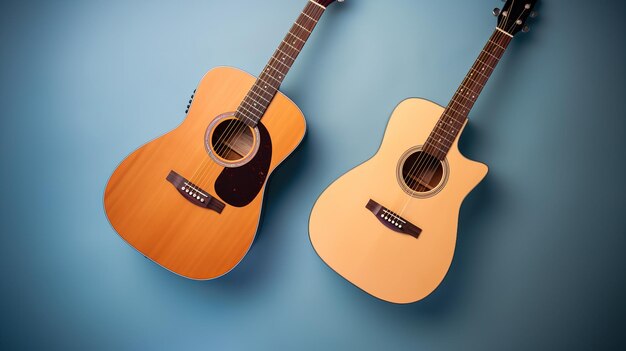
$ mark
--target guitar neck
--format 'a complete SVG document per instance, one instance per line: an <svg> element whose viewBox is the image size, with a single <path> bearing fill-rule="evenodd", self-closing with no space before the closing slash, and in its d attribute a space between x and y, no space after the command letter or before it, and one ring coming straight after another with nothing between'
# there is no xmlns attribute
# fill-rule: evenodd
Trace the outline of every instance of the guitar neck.
<svg viewBox="0 0 626 351"><path fill-rule="evenodd" d="M255 127L259 122L265 113L271 102L277 93L285 77L291 68L321 17L325 11L326 7L322 5L315 0L308 0L307 4L289 31L276 50L237 110L235 114L237 118L251 127Z"/></svg>
<svg viewBox="0 0 626 351"><path fill-rule="evenodd" d="M481 52L439 120L428 139L423 148L428 153L440 160L444 159L465 124L469 114L476 101L507 48L513 36L497 28L494 32Z"/></svg>

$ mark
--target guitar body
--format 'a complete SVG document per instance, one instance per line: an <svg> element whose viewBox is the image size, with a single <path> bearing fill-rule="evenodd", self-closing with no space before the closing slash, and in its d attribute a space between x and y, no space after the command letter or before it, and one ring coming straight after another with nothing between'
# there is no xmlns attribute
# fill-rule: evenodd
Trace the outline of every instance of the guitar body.
<svg viewBox="0 0 626 351"><path fill-rule="evenodd" d="M485 165L468 160L459 153L457 137L444 162L445 170L440 186L429 195L417 197L410 195L402 186L402 175L398 173L401 161L407 153L424 144L444 111L443 107L422 99L408 99L401 103L394 112L387 127L384 140L377 154L371 159L338 179L318 198L310 218L310 239L318 255L336 272L355 285L372 295L387 301L397 303L411 303L426 297L441 283L450 266L454 255L459 210L463 200L469 193L486 175L488 170ZM392 230L366 206L370 200L374 200L421 229L417 237L396 232Z"/></svg>
<svg viewBox="0 0 626 351"><path fill-rule="evenodd" d="M138 149L122 162L109 180L104 197L105 210L111 224L122 238L145 256L171 271L188 278L204 280L216 278L230 271L243 259L254 239L259 220L267 178L278 165L294 150L304 137L306 126L304 117L296 105L281 93L277 93L258 126L252 129L251 144L255 150L246 164L234 167L227 167L217 163L210 157L207 145L207 135L213 135L209 126L220 118L232 116L257 79L242 71L233 68L221 67L208 72L199 85L187 117L178 128ZM189 198L184 188L209 196ZM191 183L192 187L181 182L183 178ZM210 202L216 206L212 209L205 206ZM179 178L172 178L173 171Z"/></svg>

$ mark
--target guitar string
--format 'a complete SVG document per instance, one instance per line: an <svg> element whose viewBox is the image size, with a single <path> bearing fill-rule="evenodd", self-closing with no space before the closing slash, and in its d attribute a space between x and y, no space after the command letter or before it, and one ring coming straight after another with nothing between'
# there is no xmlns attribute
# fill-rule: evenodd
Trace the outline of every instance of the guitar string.
<svg viewBox="0 0 626 351"><path fill-rule="evenodd" d="M492 35L492 37L497 42L493 42L497 47L501 43L500 39L504 38L509 40L509 42L505 44L504 43L505 47L501 47L503 50L502 54L500 54L500 58L498 58L490 54L495 60L495 62L493 62L493 66L489 66L491 69L491 74L494 71L502 56L505 52L506 48L510 42L510 38L506 38L506 36L510 36L506 30L506 27L504 28L505 32L495 33L500 35L500 38L496 38L496 35ZM478 83L477 87L478 85L481 92L488 81L491 75L490 73L489 77L485 76L485 78L486 78L484 83L476 82L475 82L471 84ZM434 176L435 172L431 173L429 178L426 182L426 184L429 184ZM517 24L517 22L523 15L526 9L521 12L519 16L514 23ZM476 103L475 98L473 98L472 105ZM485 61L492 60L490 57L489 59ZM484 49L482 50L486 53L487 53ZM408 205L409 200L405 206ZM479 93L475 96L478 97ZM404 211L404 207L402 211L403 213ZM481 52L482 56L483 52ZM479 58L480 60L480 56L479 54ZM459 133L459 135L457 137L461 135ZM499 27L496 28L500 29ZM484 61L483 64L485 64ZM490 40L491 42L491 37ZM474 88L470 89L471 90ZM435 165L436 167L436 162ZM420 178L422 177L421 175Z"/></svg>
<svg viewBox="0 0 626 351"><path fill-rule="evenodd" d="M274 80L278 81L274 75L270 73L270 68L274 69L272 62L274 60L282 64L287 68L287 72L276 71L280 73L283 80L291 67L296 60L299 50L292 48L287 48L282 42L268 63L251 89L256 94L261 97L263 92L270 93L265 90L269 85L276 91L274 96L279 92L278 88L273 86L268 82L261 80L264 74ZM308 16L306 12L320 18L324 11L311 4L307 4L304 9L294 23L286 36L290 35L295 36L303 42L303 47L316 24L315 19L310 19L314 22L308 37L306 36L307 28L306 30L298 24L304 16ZM223 146L221 151L216 151L217 156L228 148L228 143L233 144L233 140L238 140L245 132L248 126L242 122L235 122L230 125L235 127L231 128L230 132L227 131L223 134L225 141L221 142ZM206 171L201 171L199 183L209 179L214 176L212 167L208 166ZM283 54L283 58L289 57L291 60L289 67L276 58L276 55L280 50ZM245 102L252 106L247 100L250 95L246 95L240 106ZM261 82L268 84L263 88L257 85ZM264 113L265 114L271 103L271 99L268 103ZM257 124L264 115L257 116ZM248 115L243 117L252 120ZM315 13L311 13L309 9L313 9ZM301 38L305 35L305 39ZM255 91L256 88L260 91Z"/></svg>
<svg viewBox="0 0 626 351"><path fill-rule="evenodd" d="M491 75L495 69L500 60L502 56L505 52L506 48L510 42L511 37L510 39L509 37L509 42L504 45L506 46L502 47L501 47L504 51L499 55L500 57L493 56L493 58L489 58L484 61L490 62L491 60L495 60L496 61L491 64L494 66L488 66L491 68L491 72L489 76L485 76L485 79L486 78L484 83L477 82L471 83L473 84L482 85L481 92L484 87L488 81ZM502 32L496 33L488 40L492 42L492 38L496 41L491 43L497 45L498 47L501 43L501 39L505 38L509 32L510 31L506 31L506 23L508 23L508 17L512 17L511 16L507 16L507 20L505 22L504 29L504 33ZM514 27L524 14L528 8L524 8L518 17L513 23ZM412 198L409 198L405 204L401 212L400 216L402 216L407 206L412 200ZM432 172L429 178L426 182L426 184L429 184L432 180L436 172ZM488 52L483 49L479 55L479 60L481 55ZM422 176L421 174L417 179L416 177L416 183ZM473 98L472 105L476 102ZM513 4L508 8L511 9L513 5ZM434 165L436 166L436 162L440 162L437 160ZM499 25L497 28L500 29ZM475 96L478 97L478 94ZM465 78L467 79L469 76ZM461 135L459 133L459 135L457 137ZM453 104L453 102L450 103ZM484 62L482 63L485 64Z"/></svg>
<svg viewBox="0 0 626 351"><path fill-rule="evenodd" d="M239 138L241 134L234 134L239 132L243 133L248 126L242 123L240 119L236 118L233 122L230 122L227 128L215 144L218 147L213 151L218 157L226 150L228 144L233 140L233 135L238 135L235 139ZM206 179L211 177L213 161L211 157L206 157L190 179L190 183L195 183L194 187L197 192L201 185ZM256 94L260 97L264 96L256 81L248 93L244 98L240 106L245 102L250 106L259 100L250 98L250 91ZM295 24L301 19L299 17L294 23L287 35L291 35L302 41L304 46L307 40L301 38L306 31ZM261 77L264 73L273 79L277 78L273 74L269 73L271 68L282 74L283 78L287 74L272 67L272 60L277 60L274 54L259 77ZM308 4L301 13L300 17L307 12L317 17L323 14L323 9L318 10L318 6ZM203 146L207 141L211 147L213 145L209 134L209 138L203 142ZM248 114L242 113L243 117L252 120ZM270 101L265 108L267 110L272 102ZM260 122L262 115L259 117L256 116ZM293 55L292 51L288 51L289 54ZM295 50L293 49L287 49L283 48L283 50ZM309 11L312 7L314 11ZM206 163L210 163L208 167ZM251 104L250 100L254 101Z"/></svg>
<svg viewBox="0 0 626 351"><path fill-rule="evenodd" d="M437 147L432 154L428 151L433 151L433 146L426 143L422 149L422 156L425 152L427 156L418 157L408 174L409 181L408 182L409 191L414 191L419 193L420 185L426 192L430 191L429 185L436 173L437 168L437 164L442 162L435 155L445 152ZM437 135L439 144L441 147L441 140L445 138L437 130L441 130L441 125L446 123L449 127L454 123L454 129L458 129L457 134L451 141L445 136L446 144L452 146L460 134L464 123L457 127L458 119L462 114L451 109L455 103L467 110L471 110L465 105L453 98L448 107L444 112L441 121L438 121L428 140ZM455 94L456 97L462 96L463 90L469 90L467 94L472 93L472 100L468 100L474 104L478 95L474 90L482 83L470 80L473 74L470 70ZM486 59L482 56L488 56L488 51L482 50L478 56L478 60L483 59L483 65L492 66L494 58L488 57ZM489 38L499 42L502 38L502 33L496 32ZM411 202L412 197L408 198L398 216L403 216L407 206ZM489 41L486 46L488 50ZM484 80L486 85L487 79ZM442 179L444 175L442 171ZM430 147L431 150L426 150Z"/></svg>
<svg viewBox="0 0 626 351"><path fill-rule="evenodd" d="M155 220L156 214L157 213L153 213L150 217L151 218L146 219L146 225L153 222ZM200 185L199 183L196 183L195 186L191 186L191 189L193 189L193 191L198 192L203 191L199 189ZM154 200L157 201L160 205L166 198L166 196L159 196ZM205 158L203 163L211 162L213 160L209 157ZM193 180L190 178L187 180L186 178L188 184L194 184ZM305 43L305 40L302 40L298 34L297 38L301 40ZM203 149L204 147L204 141L203 142ZM202 189L208 191L210 190L204 189ZM308 1L312 1L314 0L310 0ZM160 206L158 205L154 204L157 206ZM188 188L187 185L186 188ZM322 13L323 15L323 10ZM204 136L203 139L204 140Z"/></svg>
<svg viewBox="0 0 626 351"><path fill-rule="evenodd" d="M476 95L474 89L477 87L473 85L478 82L470 78L475 74L471 71L464 79L458 89L448 107L444 112L440 121L438 121L429 138L429 140L436 136L439 147L426 143L422 151L433 157L422 157L417 160L420 161L416 169L415 164L408 173L414 179L412 184L408 183L411 189L415 186L419 189L418 183L422 181L421 186L428 190L428 185L430 181L424 183L422 177L430 170L432 172L440 161L436 158L437 154L443 153L446 150L440 149L442 140L446 141L444 148L449 147L447 144L453 144L464 124L459 118L470 109L458 99L460 97L468 101L475 102ZM482 59L489 67L492 59L483 57L488 55L483 49L478 56L478 60ZM448 132L449 127L453 128L455 134ZM462 113L454 109L455 104L458 109L463 111ZM472 91L472 100L467 98ZM491 39L499 40L497 37L492 35ZM448 134L448 136L442 135L442 132ZM435 174L433 171L431 181ZM465 94L462 93L465 89Z"/></svg>
<svg viewBox="0 0 626 351"><path fill-rule="evenodd" d="M437 128L441 126L441 124L446 123L446 119L450 119L450 116L446 114L448 109L446 109L431 132L429 136L422 146L422 157L418 156L408 173L409 180L406 184L409 192L413 191L413 187L419 182L421 176L417 177L412 174L416 166L420 173L423 166L426 169L433 166L427 166L432 162L432 158L436 159L436 155L432 155L425 149L429 147L433 147L427 144L435 132ZM408 201L407 201L400 212L397 212L401 218L407 205ZM467 78L466 76L460 86L455 93L455 97L460 90ZM404 176L403 169L400 169L400 175L402 176L402 180L404 183ZM428 188L428 183L422 185L426 191ZM449 106L454 103L454 100L449 103ZM412 176L415 181L410 181ZM409 199L411 199L413 195L409 195ZM416 189L415 193L420 193Z"/></svg>
<svg viewBox="0 0 626 351"><path fill-rule="evenodd" d="M432 165L428 167L428 161L425 160L429 159L428 156L421 158L420 160L419 156L417 161L416 159L416 164L419 160L419 163L425 162L427 163L423 166L427 169L429 167L433 167ZM408 184L409 188L409 190L411 190L419 180L421 178L421 174L417 179L416 177L413 185ZM432 175L431 174L431 178L427 183L427 184L423 186L425 189L429 189L426 185L430 183L431 180L432 182L432 178L434 175L434 171ZM504 23L504 28L506 28L506 25L510 16L506 16L506 19ZM409 172L409 176L412 173L415 166L415 163ZM426 144L423 148L424 153L425 151L428 155L428 152L424 149L429 146L427 145ZM462 83L461 86L466 85L464 84L467 79L467 76ZM401 212L403 214L407 204L406 203ZM509 8L509 10L513 7L514 3L514 0ZM435 166L437 162L441 162L435 159L434 164ZM420 165L417 172L421 172L421 170L419 170L422 166ZM443 121L445 124L445 119L446 117L444 114L443 118L444 117ZM454 105L454 101L451 101L450 105ZM491 36L495 38L495 34ZM461 87L458 88L462 91ZM521 13L519 18L517 19L521 18ZM495 27L499 28L499 25ZM501 38L497 39L495 40L500 40ZM459 104L460 105L461 104L457 102L457 104ZM458 94L459 90L457 90ZM433 162L431 158L431 162ZM444 113L447 112L446 110ZM506 11L509 12L511 11ZM479 57L480 59L480 54ZM459 126L462 127L464 126Z"/></svg>
<svg viewBox="0 0 626 351"><path fill-rule="evenodd" d="M444 151L438 148L433 152L434 156L426 149L430 146L432 151L432 146L427 144L426 145L423 150L428 155L417 160L419 160L421 164L418 168L418 172L414 172L414 166L409 172L409 180L408 185L411 190L415 188L417 193L420 187L416 185L421 181L421 186L425 189L425 193L431 190L427 188L436 173L437 163L443 162L436 158L436 155L442 153ZM455 103L463 107L468 112L469 108L465 104L461 104L458 100L453 98L443 115L442 122L451 125L450 121L460 122L456 120L463 114L457 112L457 117L451 108ZM468 90L475 94L474 90L480 83L471 81L471 69L455 94L455 97L462 96L463 90ZM458 127L455 122L455 129L458 129L457 134L452 141L446 138L447 144L450 143L451 148L463 127L464 123L459 126ZM498 42L501 38L499 33L494 33L489 40L495 39ZM400 212L401 217L404 213L407 206L410 202L411 198L405 202L405 204ZM482 56L486 56L486 52L484 48L479 55L477 60L480 60ZM431 136L436 135L436 127L440 126L439 122L431 134ZM484 59L488 63L492 63L490 58ZM473 102L475 102L475 98L478 95L472 95ZM427 177L430 170L430 177L427 179L422 179ZM482 64L492 67L485 63ZM412 176L413 181L410 180ZM467 96L470 93L466 93ZM428 157L429 154L432 157ZM486 46L490 43L488 42Z"/></svg>
<svg viewBox="0 0 626 351"><path fill-rule="evenodd" d="M215 143L211 139L211 132L208 136L204 136L203 147L208 141L208 145L215 157L221 157L221 155L226 149L233 132L239 128L245 129L248 125L243 123L240 118L236 117L228 123L227 127ZM205 178L205 175L210 178L211 168L216 163L210 156L205 158L192 177L192 181L200 187ZM242 117L253 121L250 114L243 112L242 107L245 101L249 100L251 92L259 96L263 96L258 85L259 80L257 79L242 100L235 113L235 114L240 113ZM268 66L262 71L264 72ZM245 126L242 128L241 124Z"/></svg>

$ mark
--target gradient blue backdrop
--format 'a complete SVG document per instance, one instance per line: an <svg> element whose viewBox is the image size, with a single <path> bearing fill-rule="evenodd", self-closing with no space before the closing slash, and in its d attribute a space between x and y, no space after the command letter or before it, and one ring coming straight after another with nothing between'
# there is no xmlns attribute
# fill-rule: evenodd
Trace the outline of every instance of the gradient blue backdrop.
<svg viewBox="0 0 626 351"><path fill-rule="evenodd" d="M317 258L308 241L308 215L316 198L331 181L376 152L391 110L404 98L418 95L446 105L495 25L490 12L500 1L350 0L329 9L282 89L308 116L309 133L302 146L271 179L260 233L249 255L230 275L212 282L189 281L158 267L126 245L109 226L102 208L102 191L113 169L132 149L180 124L189 95L208 68L229 64L253 73L260 71L306 0L225 1L203 0L171 1L124 0L46 1L24 0L0 4L0 181L0 268L2 275L0 307L0 348L49 349L223 349L498 350L623 348L625 239L625 88L624 1L544 0L532 32L515 40L477 105L461 146L466 155L492 166L487 180L467 199L462 211L457 253L449 275L436 293L418 304L400 306L377 301L341 279Z"/></svg>

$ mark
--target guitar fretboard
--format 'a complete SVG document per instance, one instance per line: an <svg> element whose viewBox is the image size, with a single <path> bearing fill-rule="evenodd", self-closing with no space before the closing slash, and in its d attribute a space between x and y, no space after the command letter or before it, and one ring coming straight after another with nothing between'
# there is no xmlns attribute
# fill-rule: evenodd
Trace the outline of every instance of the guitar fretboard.
<svg viewBox="0 0 626 351"><path fill-rule="evenodd" d="M436 125L424 146L423 150L440 160L444 160L448 152L459 134L467 119L469 114L477 99L511 41L512 37L508 34L496 29L465 78Z"/></svg>
<svg viewBox="0 0 626 351"><path fill-rule="evenodd" d="M236 111L234 116L249 126L254 127L258 124L278 91L285 77L289 71L324 12L325 8L313 0L309 0L306 6L287 34L254 84Z"/></svg>

